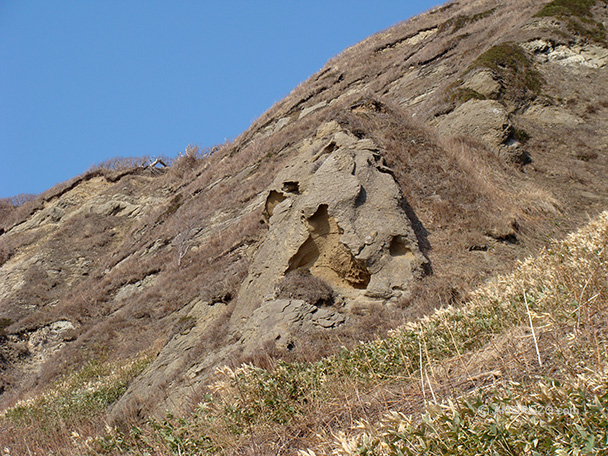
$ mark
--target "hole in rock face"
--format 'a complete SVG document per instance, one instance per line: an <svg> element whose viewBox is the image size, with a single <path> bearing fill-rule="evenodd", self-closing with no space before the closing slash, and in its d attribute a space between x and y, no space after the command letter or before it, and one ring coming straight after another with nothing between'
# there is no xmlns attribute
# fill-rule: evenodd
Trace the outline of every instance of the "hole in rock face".
<svg viewBox="0 0 608 456"><path fill-rule="evenodd" d="M366 189L362 186L361 186L355 202L355 207L359 207L366 203L367 199L367 193Z"/></svg>
<svg viewBox="0 0 608 456"><path fill-rule="evenodd" d="M265 204L265 208L263 213L267 221L271 217L276 206L287 198L284 194L273 190L270 191Z"/></svg>
<svg viewBox="0 0 608 456"><path fill-rule="evenodd" d="M398 262L404 268L411 268L412 264L416 264L416 257L410 248L408 240L402 236L395 236L391 241L389 248L389 253L393 260Z"/></svg>
<svg viewBox="0 0 608 456"><path fill-rule="evenodd" d="M332 141L324 147L321 151L322 154L328 154L333 152L338 148L336 143L333 141Z"/></svg>
<svg viewBox="0 0 608 456"><path fill-rule="evenodd" d="M308 219L309 231L309 236L289 262L288 272L300 268L308 269L314 275L324 280L330 284L344 287L345 286L358 289L365 289L369 283L371 275L363 262L355 258L350 251L340 240L342 231L333 217L329 216L327 205L320 205L315 214Z"/></svg>
<svg viewBox="0 0 608 456"><path fill-rule="evenodd" d="M288 182L284 182L282 188L283 192L299 194L300 192L299 187L299 183L296 181L286 181Z"/></svg>
<svg viewBox="0 0 608 456"><path fill-rule="evenodd" d="M392 257L404 256L408 254L411 254L411 250L407 247L404 241L400 236L395 236L391 241L389 249L389 252Z"/></svg>

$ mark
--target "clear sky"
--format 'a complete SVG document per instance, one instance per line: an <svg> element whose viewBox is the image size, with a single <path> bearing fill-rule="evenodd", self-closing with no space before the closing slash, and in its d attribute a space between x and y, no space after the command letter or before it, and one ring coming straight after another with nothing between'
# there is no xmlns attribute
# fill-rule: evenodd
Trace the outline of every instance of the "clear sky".
<svg viewBox="0 0 608 456"><path fill-rule="evenodd" d="M166 0L0 0L0 198L24 193L39 193L86 170L92 165L115 156L175 155L189 144L207 147L237 136L268 108L288 94L291 89L321 68L328 59L364 38L443 2L438 0L386 2L375 0L242 1Z"/></svg>

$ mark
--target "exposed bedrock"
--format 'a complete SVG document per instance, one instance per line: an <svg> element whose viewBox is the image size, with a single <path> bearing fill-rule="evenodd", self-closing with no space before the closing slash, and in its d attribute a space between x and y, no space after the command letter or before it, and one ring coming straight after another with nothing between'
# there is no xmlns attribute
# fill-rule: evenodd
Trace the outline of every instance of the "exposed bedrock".
<svg viewBox="0 0 608 456"><path fill-rule="evenodd" d="M410 221L402 208L403 196L390 170L386 167L378 147L369 139L360 139L340 129L337 123L331 122L320 127L316 138L302 150L293 163L279 173L268 192L264 214L269 226L268 234L256 252L248 276L241 289L233 320L247 319L263 301L269 302L276 293L277 284L288 273L302 268L329 284L348 309L373 303L397 300L406 294L413 279L422 273L422 266L426 260L420 251Z"/></svg>

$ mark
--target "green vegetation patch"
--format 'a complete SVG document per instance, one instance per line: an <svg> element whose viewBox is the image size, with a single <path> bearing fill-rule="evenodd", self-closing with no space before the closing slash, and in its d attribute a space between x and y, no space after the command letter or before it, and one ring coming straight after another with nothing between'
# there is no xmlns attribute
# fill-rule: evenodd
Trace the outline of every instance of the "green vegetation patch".
<svg viewBox="0 0 608 456"><path fill-rule="evenodd" d="M597 0L554 0L543 7L539 12L535 14L535 17L552 17L566 21L570 31L590 40L606 45L608 44L606 37L606 29L602 23L593 19L593 15L592 8L597 5ZM599 0L603 3L608 3L608 0Z"/></svg>
<svg viewBox="0 0 608 456"><path fill-rule="evenodd" d="M585 384L581 382L563 383L546 379L529 385L511 384L505 387L489 389L479 394L440 404L430 404L420 420L395 412L389 415L379 424L364 424L359 427L368 426L367 431L351 438L348 442L351 448L358 448L352 455L406 455L429 454L435 455L524 454L536 455L571 454L604 454L608 446L608 416L606 412L608 397L603 379L593 379Z"/></svg>
<svg viewBox="0 0 608 456"><path fill-rule="evenodd" d="M35 427L37 437L43 440L47 437L61 434L67 427L80 425L106 412L109 405L113 404L123 395L131 381L144 370L152 358L146 356L124 365L106 360L92 360L79 370L63 378L48 389L48 393L42 395L32 401L28 401L7 410L4 417L0 418L0 426L6 427L11 426L18 428Z"/></svg>
<svg viewBox="0 0 608 456"><path fill-rule="evenodd" d="M172 198L166 210L162 216L159 218L164 219L174 214L181 206L184 202L182 195L179 193Z"/></svg>
<svg viewBox="0 0 608 456"><path fill-rule="evenodd" d="M512 136L518 141L523 144L530 140L530 134L524 130L520 129L514 128L512 132Z"/></svg>
<svg viewBox="0 0 608 456"><path fill-rule="evenodd" d="M468 72L481 67L489 68L499 79L504 89L504 97L512 99L533 99L540 94L544 81L542 77L534 68L531 60L523 49L516 43L509 42L496 45L485 52L469 67Z"/></svg>
<svg viewBox="0 0 608 456"><path fill-rule="evenodd" d="M470 100L483 100L487 99L487 97L470 88L459 88L454 91L450 96L451 99L457 101L461 103L465 103Z"/></svg>
<svg viewBox="0 0 608 456"><path fill-rule="evenodd" d="M596 5L596 0L554 0L543 7L539 12L535 14L535 17L554 17L559 18L580 17L592 17L592 13L591 8Z"/></svg>

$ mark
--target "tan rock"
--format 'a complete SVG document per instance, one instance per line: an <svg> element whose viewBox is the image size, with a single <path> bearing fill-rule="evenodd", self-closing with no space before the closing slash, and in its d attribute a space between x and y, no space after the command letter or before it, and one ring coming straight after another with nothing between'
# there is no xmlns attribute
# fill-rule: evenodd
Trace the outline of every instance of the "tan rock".
<svg viewBox="0 0 608 456"><path fill-rule="evenodd" d="M608 49L603 47L591 44L559 45L555 46L549 41L540 39L536 39L523 44L521 46L534 54L537 60L543 63L551 62L570 67L583 67L596 69L605 68L608 64Z"/></svg>
<svg viewBox="0 0 608 456"><path fill-rule="evenodd" d="M545 124L556 125L560 124L572 126L580 124L584 121L581 118L573 114L567 110L559 107L538 105L534 105L525 111L523 117L528 121L536 123Z"/></svg>
<svg viewBox="0 0 608 456"><path fill-rule="evenodd" d="M462 85L462 88L473 90L478 93L488 98L493 98L497 97L501 89L500 83L494 79L494 77L490 71L480 71L470 76Z"/></svg>
<svg viewBox="0 0 608 456"><path fill-rule="evenodd" d="M504 106L498 102L493 100L470 100L442 118L437 125L438 130L444 135L467 135L479 138L490 145L495 147L504 143L508 138L511 128L507 112Z"/></svg>
<svg viewBox="0 0 608 456"><path fill-rule="evenodd" d="M249 319L262 302L269 302L280 279L289 271L303 268L327 282L340 297L381 301L399 297L409 285L425 260L420 252L409 220L401 207L402 195L390 171L384 164L376 145L369 139L358 140L347 132L337 130L333 122L320 128L319 133L324 140L318 140L302 150L298 157L278 175L268 192L265 212L269 223L269 232L255 254L248 276L240 290L238 302L233 317L233 324ZM326 132L333 132L328 143Z"/></svg>
<svg viewBox="0 0 608 456"><path fill-rule="evenodd" d="M316 307L302 300L278 299L264 302L251 316L242 332L240 343L243 347L243 355L250 355L266 343L274 341L277 347L290 350L296 343L292 337L299 331L309 332L315 328L329 329L342 325L345 321L345 317L333 309Z"/></svg>

